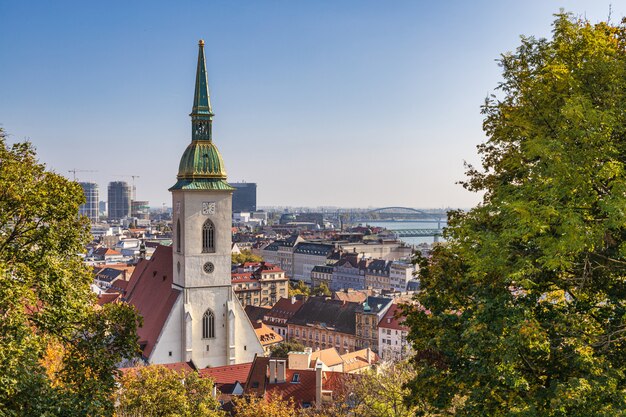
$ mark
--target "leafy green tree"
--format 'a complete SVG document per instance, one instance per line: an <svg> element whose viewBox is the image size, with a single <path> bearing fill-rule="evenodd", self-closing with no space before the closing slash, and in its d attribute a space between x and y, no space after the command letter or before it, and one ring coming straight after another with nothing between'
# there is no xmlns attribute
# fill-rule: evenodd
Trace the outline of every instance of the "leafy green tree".
<svg viewBox="0 0 626 417"><path fill-rule="evenodd" d="M78 206L85 201L82 189L78 184L46 170L44 165L37 162L31 143L7 144L4 132L0 130L0 416L111 415L113 408L110 397L115 387L116 364L138 352L135 329L139 319L133 308L118 304L96 309L94 294L90 291L91 274L79 255L90 238L88 219L78 216Z"/></svg>
<svg viewBox="0 0 626 417"><path fill-rule="evenodd" d="M285 341L270 347L270 356L278 358L287 358L289 352L302 352L306 346L297 341Z"/></svg>
<svg viewBox="0 0 626 417"><path fill-rule="evenodd" d="M356 417L413 417L418 410L417 400L408 405L404 400L410 393L409 389L404 385L417 375L412 365L405 361L393 363L389 362L347 381L347 387L350 393L350 401L351 405L350 414Z"/></svg>
<svg viewBox="0 0 626 417"><path fill-rule="evenodd" d="M232 258L231 260L233 265L237 265L242 264L246 262L253 262L257 263L263 261L263 258L259 256L254 254L249 250L243 250L238 254L232 254Z"/></svg>
<svg viewBox="0 0 626 417"><path fill-rule="evenodd" d="M309 296L311 293L311 287L305 283L301 280L300 280L295 284L294 285L291 281L289 284L289 289L288 291L289 297L300 295Z"/></svg>
<svg viewBox="0 0 626 417"><path fill-rule="evenodd" d="M148 417L170 416L189 417L217 417L225 415L218 401L213 395L214 382L209 378L201 378L196 371L175 371L159 365L133 368L126 372L120 379L120 387L117 397L116 417L133 417L137 416Z"/></svg>
<svg viewBox="0 0 626 417"><path fill-rule="evenodd" d="M593 24L562 13L555 18L552 39L523 38L516 52L503 55L500 61L504 79L499 86L499 96L490 96L483 108L487 142L479 146L483 169L469 167L469 180L463 185L471 191L484 193L482 204L467 212L453 212L445 236L449 244L435 248L431 261L420 260L421 293L417 298L426 310L411 310L407 322L411 328L410 337L418 353L414 360L417 374L410 385L412 394L407 401L422 401L440 415L471 416L615 416L626 415L626 32L624 25Z"/></svg>
<svg viewBox="0 0 626 417"><path fill-rule="evenodd" d="M320 285L317 286L313 289L312 294L316 296L331 296L332 294L328 286L325 282L321 282Z"/></svg>
<svg viewBox="0 0 626 417"><path fill-rule="evenodd" d="M246 396L238 397L233 399L235 415L238 417L293 417L299 415L299 411L296 407L292 398L284 399L277 394L269 393L267 398L263 398L254 396Z"/></svg>

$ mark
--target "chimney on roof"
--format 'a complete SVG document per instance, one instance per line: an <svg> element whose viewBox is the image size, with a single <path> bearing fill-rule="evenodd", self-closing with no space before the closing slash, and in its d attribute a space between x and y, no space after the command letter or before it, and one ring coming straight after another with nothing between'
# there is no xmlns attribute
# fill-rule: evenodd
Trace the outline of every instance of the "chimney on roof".
<svg viewBox="0 0 626 417"><path fill-rule="evenodd" d="M276 360L274 359L270 359L269 362L269 384L273 384L277 382L276 373Z"/></svg>
<svg viewBox="0 0 626 417"><path fill-rule="evenodd" d="M297 297L293 296L291 298L291 303L292 305L295 304L296 300L296 298Z"/></svg>
<svg viewBox="0 0 626 417"><path fill-rule="evenodd" d="M323 365L322 365L321 361L316 363L315 371L316 373L315 397L315 403L317 408L321 407L322 403L322 369Z"/></svg>
<svg viewBox="0 0 626 417"><path fill-rule="evenodd" d="M373 357L372 352L370 348L367 348L366 353L367 362L368 364L372 364Z"/></svg>
<svg viewBox="0 0 626 417"><path fill-rule="evenodd" d="M277 382L278 383L282 383L286 382L286 360L282 359L276 361L276 368L277 376L276 374Z"/></svg>

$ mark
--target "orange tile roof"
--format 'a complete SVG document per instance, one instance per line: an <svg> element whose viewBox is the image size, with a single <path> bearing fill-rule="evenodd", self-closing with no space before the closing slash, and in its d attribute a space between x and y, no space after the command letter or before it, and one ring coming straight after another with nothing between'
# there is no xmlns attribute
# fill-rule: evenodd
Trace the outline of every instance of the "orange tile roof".
<svg viewBox="0 0 626 417"><path fill-rule="evenodd" d="M263 323L259 323L259 326L255 328L255 332L259 340L263 346L267 346L282 342L284 338Z"/></svg>
<svg viewBox="0 0 626 417"><path fill-rule="evenodd" d="M319 358L325 365L330 367L343 363L342 358L334 347L321 350L312 352L311 357L311 361L314 361Z"/></svg>

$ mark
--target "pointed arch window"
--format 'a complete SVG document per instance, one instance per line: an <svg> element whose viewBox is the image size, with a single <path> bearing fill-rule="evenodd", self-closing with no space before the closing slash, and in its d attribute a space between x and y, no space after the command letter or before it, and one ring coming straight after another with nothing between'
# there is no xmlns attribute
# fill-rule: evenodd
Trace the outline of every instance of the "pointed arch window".
<svg viewBox="0 0 626 417"><path fill-rule="evenodd" d="M203 314L202 325L202 338L205 339L215 338L215 317L213 312L209 309Z"/></svg>
<svg viewBox="0 0 626 417"><path fill-rule="evenodd" d="M202 228L202 253L211 253L215 252L215 229L214 225L210 220L206 220Z"/></svg>
<svg viewBox="0 0 626 417"><path fill-rule="evenodd" d="M176 233L176 251L180 253L181 251L181 232L180 219L177 220Z"/></svg>

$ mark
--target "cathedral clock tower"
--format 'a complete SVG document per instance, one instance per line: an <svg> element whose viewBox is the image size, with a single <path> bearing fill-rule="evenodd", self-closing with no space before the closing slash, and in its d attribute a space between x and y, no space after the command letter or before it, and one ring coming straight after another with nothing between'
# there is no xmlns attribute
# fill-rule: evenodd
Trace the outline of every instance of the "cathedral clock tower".
<svg viewBox="0 0 626 417"><path fill-rule="evenodd" d="M246 315L238 300L233 293L231 284L232 208L232 195L234 188L228 184L223 160L213 141L212 132L213 113L210 101L204 53L204 43L201 39L199 47L194 99L191 115L192 129L192 140L184 152L180 161L176 184L170 188L173 200L173 287L181 291L183 310L181 316L181 359L187 361L192 360L197 367L219 366L251 360L255 353L262 354L262 348Z"/></svg>

